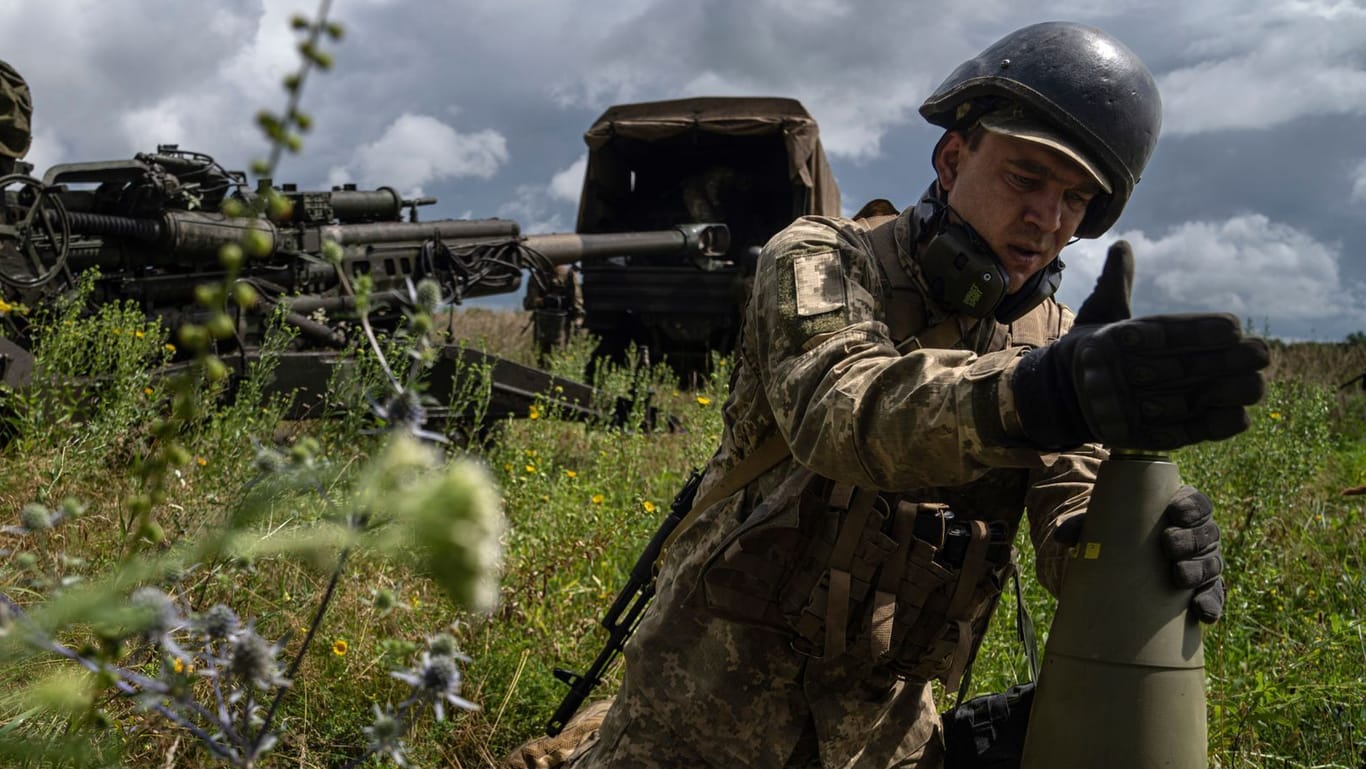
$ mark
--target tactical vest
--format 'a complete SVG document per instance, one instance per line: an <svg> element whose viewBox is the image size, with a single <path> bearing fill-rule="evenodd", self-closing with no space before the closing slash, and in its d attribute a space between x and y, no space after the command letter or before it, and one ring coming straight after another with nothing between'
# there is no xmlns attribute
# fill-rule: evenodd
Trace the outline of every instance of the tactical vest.
<svg viewBox="0 0 1366 769"><path fill-rule="evenodd" d="M955 688L983 635L1004 584L1016 567L1012 544L1022 505L1023 487L984 487L971 496L977 509L954 509L937 488L901 494L851 487L796 468L807 476L798 503L760 504L711 555L700 576L706 603L712 612L732 620L785 632L796 651L825 660L851 654L908 681L940 680ZM1049 300L1007 328L993 321L950 316L932 323L926 300L898 258L894 215L856 219L884 275L886 320L892 339L903 354L917 348L966 347L985 353L1016 345L1040 346L1059 337L1065 328L1062 309ZM994 519L979 514L979 509L1014 511Z"/></svg>

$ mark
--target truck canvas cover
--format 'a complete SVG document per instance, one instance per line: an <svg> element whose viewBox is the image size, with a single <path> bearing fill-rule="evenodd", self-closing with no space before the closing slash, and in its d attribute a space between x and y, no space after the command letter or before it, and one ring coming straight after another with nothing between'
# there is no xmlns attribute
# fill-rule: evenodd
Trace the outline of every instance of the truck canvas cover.
<svg viewBox="0 0 1366 769"><path fill-rule="evenodd" d="M819 139L818 125L804 107L794 99L772 97L702 97L621 105L610 107L584 134L590 153L578 223L580 230L611 216L602 209L609 201L589 194L604 189L617 189L628 183L621 176L628 172L632 157L646 154L648 145L657 145L686 136L747 137L780 137L785 154L788 183L808 191L806 210L796 213L840 215L840 193Z"/></svg>

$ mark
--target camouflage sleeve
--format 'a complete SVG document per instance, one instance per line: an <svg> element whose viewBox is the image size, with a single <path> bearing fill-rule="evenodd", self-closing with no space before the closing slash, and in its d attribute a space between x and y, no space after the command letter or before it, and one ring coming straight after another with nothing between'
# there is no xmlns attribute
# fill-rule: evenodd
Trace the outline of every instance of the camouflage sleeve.
<svg viewBox="0 0 1366 769"><path fill-rule="evenodd" d="M1014 407L1002 375L1012 371L1023 351L1015 349L980 355L965 350L921 349L902 355L895 350L882 319L882 278L859 227L843 220L807 216L772 238L761 255L746 319L747 346L755 359L746 362L756 369L779 429L798 462L828 478L874 488L896 490L967 483L994 467L1040 468L1043 463L1037 451L1009 441L1003 416Z"/></svg>
<svg viewBox="0 0 1366 769"><path fill-rule="evenodd" d="M1071 517L1085 513L1100 464L1109 453L1098 444L1088 444L1078 449L1061 454L1045 455L1045 468L1031 473L1031 485L1026 495L1025 503L1029 518L1031 540L1035 549L1037 576L1046 589L1056 597L1059 593L1069 553L1069 546L1057 542L1054 538L1058 525Z"/></svg>

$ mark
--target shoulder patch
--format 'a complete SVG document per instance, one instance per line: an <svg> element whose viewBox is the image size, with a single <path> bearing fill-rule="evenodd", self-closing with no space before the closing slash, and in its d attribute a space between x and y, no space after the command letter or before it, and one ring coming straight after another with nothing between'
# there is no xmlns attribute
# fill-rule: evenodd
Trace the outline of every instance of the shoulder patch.
<svg viewBox="0 0 1366 769"><path fill-rule="evenodd" d="M833 251L798 256L791 259L796 298L796 311L799 318L823 314L842 308L845 303L845 286L839 257Z"/></svg>

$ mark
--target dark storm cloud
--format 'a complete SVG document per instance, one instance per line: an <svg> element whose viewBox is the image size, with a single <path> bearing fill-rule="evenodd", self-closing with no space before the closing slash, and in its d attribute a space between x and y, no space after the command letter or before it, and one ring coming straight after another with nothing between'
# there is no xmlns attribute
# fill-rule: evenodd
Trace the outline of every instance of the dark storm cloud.
<svg viewBox="0 0 1366 769"><path fill-rule="evenodd" d="M816 116L849 211L873 196L910 204L931 178L928 156L936 135L915 113L920 102L956 64L1014 28L1049 18L1068 18L1108 29L1142 56L1157 76L1166 106L1164 138L1128 210L1115 229L1141 247L1137 305L1148 310L1225 309L1260 313L1274 334L1335 339L1366 326L1359 313L1365 240L1358 223L1366 198L1366 148L1354 139L1366 128L1366 11L1359 2L1323 0L1063 0L1050 4L1046 18L1006 0L969 3L948 13L936 4L898 0L731 0L589 2L585 0L336 0L333 15L347 26L346 40L332 46L338 65L308 81L303 106L317 122L301 156L286 158L277 177L313 187L343 180L398 186L442 199L429 216L514 216L528 230L571 228L582 166L584 129L610 103L709 94L777 95L798 98ZM257 110L283 107L279 79L296 64L289 15L315 11L312 0L204 4L154 0L27 0L0 6L0 54L20 67L36 90L34 163L121 158L169 140L214 154L231 167L243 168L265 148L251 121ZM1084 292L1099 266L1107 239L1070 247L1064 298Z"/></svg>

